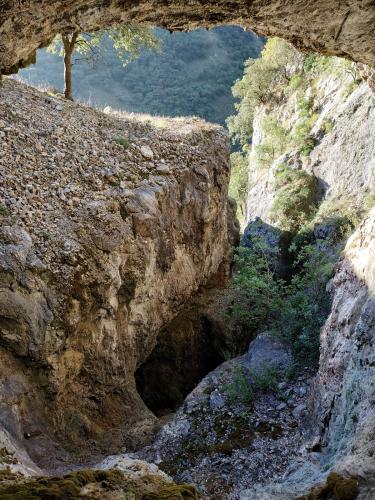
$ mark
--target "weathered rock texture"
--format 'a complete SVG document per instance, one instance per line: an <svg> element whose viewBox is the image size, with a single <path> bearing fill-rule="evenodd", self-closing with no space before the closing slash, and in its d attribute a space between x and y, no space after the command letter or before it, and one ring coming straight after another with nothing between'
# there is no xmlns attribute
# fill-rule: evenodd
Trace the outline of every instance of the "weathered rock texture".
<svg viewBox="0 0 375 500"><path fill-rule="evenodd" d="M375 464L374 460L375 448L374 432L375 422L375 378L374 367L375 349L374 345L375 323L375 257L375 210L373 209L349 240L335 274L329 285L333 296L333 302L331 314L321 332L321 352L319 370L311 390L304 424L305 430L304 452L298 461L294 462L285 476L267 485L256 485L251 489L242 493L241 500L261 500L265 499L286 500L307 493L313 485L319 483L323 484L329 470L333 469L346 477L355 477L359 482L359 491L358 500L371 499L375 497Z"/></svg>
<svg viewBox="0 0 375 500"><path fill-rule="evenodd" d="M14 71L17 65L32 62L34 49L50 42L55 34L64 30L72 30L76 29L89 31L107 27L119 22L149 23L172 29L191 29L197 27L209 27L220 24L239 24L268 36L278 36L288 39L298 48L334 55L345 56L374 67L375 63L374 29L375 23L375 6L372 0L353 0L339 1L317 0L311 2L272 0L258 0L250 2L246 0L205 2L195 0L188 2L152 0L142 1L120 0L79 0L73 2L69 0L40 1L30 0L19 2L2 0L0 4L0 71Z"/></svg>
<svg viewBox="0 0 375 500"><path fill-rule="evenodd" d="M308 87L305 94L305 100L312 99L312 110L318 117L310 132L310 136L314 142L315 146L306 158L296 148L290 147L286 153L275 159L270 167L262 168L252 168L253 156L250 157L250 189L248 197L246 218L248 222L259 216L266 223L278 224L271 211L275 196L276 173L279 165L284 164L296 169L301 169L316 177L318 183L317 202L328 200L346 200L346 208L363 205L363 200L374 188L375 140L373 132L375 125L375 102L373 94L366 82L362 83L348 94L352 79L349 75L344 81L333 76L322 75L314 88ZM294 92L287 100L267 107L273 117L289 131L298 123L297 97ZM253 152L264 144L265 136L262 126L266 113L264 107L260 107L254 121Z"/></svg>
<svg viewBox="0 0 375 500"><path fill-rule="evenodd" d="M332 311L321 333L321 354L319 371L311 403L314 417L309 424L318 431L310 443L316 449L322 451L322 461L324 465L335 464L338 470L364 479L375 478L375 442L374 438L375 416L375 348L374 344L375 322L375 209L368 216L349 240L330 286L333 296ZM371 495L365 498L371 498L375 493L374 488Z"/></svg>
<svg viewBox="0 0 375 500"><path fill-rule="evenodd" d="M194 294L213 281L223 284L229 271L229 244L228 227L227 190L229 171L228 140L222 129L196 120L158 121L159 128L122 115L110 116L31 89L9 80L5 82L0 95L1 184L0 189L1 220L0 237L0 339L2 362L0 423L23 443L38 461L47 456L45 440L69 443L74 452L103 446L108 450L141 442L152 428L154 418L136 391L134 373L154 349L159 331L173 320Z"/></svg>

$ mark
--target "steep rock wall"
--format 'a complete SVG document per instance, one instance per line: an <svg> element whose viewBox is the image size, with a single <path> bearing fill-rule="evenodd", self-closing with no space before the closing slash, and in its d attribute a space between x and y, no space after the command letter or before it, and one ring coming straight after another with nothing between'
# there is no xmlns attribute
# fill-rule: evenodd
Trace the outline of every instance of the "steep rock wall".
<svg viewBox="0 0 375 500"><path fill-rule="evenodd" d="M312 99L312 112L318 115L309 135L314 142L313 148L306 157L295 148L291 147L284 153L265 168L253 168L257 148L262 147L265 141L265 135L262 125L264 118L269 113L290 131L298 123L299 117L297 97L295 92L285 101L268 106L267 112L264 107L259 107L254 123L254 130L250 163L250 188L247 201L246 218L247 222L259 217L266 223L276 223L271 210L275 197L276 173L279 165L284 164L296 169L301 169L317 178L319 190L318 201L343 199L350 200L353 205L363 205L363 199L373 190L375 159L375 140L373 132L375 125L375 102L373 94L367 83L363 82L348 94L346 89L350 89L352 79L349 75L344 81L332 76L323 75L315 84L315 89L308 87L304 95L306 100Z"/></svg>
<svg viewBox="0 0 375 500"><path fill-rule="evenodd" d="M375 258L375 210L372 210L349 240L335 274L329 285L333 296L332 311L321 333L321 353L319 370L311 402L314 418L312 422L313 428L318 431L310 444L320 450L325 464L336 463L336 468L345 473L368 479L375 476L375 465L373 457L375 452L374 430L375 420L375 349L374 345L375 325Z"/></svg>
<svg viewBox="0 0 375 500"><path fill-rule="evenodd" d="M72 452L116 449L124 443L130 446L143 441L153 427L154 418L137 393L134 376L137 367L147 359L156 344L158 332L169 324L193 295L215 279L216 286L224 284L229 272L229 259L233 209L227 207L227 188L229 173L229 154L227 137L221 128L196 120L159 120L155 128L145 116L142 122L120 115L110 116L31 89L9 80L2 87L0 111L1 168L0 203L1 207L0 250L0 342L3 355L0 423L41 462L52 442L70 444Z"/></svg>
<svg viewBox="0 0 375 500"><path fill-rule="evenodd" d="M375 50L373 39L375 20L375 6L371 0L356 0L338 1L318 0L311 2L272 0L258 0L250 2L242 0L233 1L203 2L195 0L188 2L150 0L146 1L114 0L79 0L73 2L69 0L42 1L30 0L19 2L4 0L0 3L0 71L11 72L17 70L17 65L32 62L35 49L50 42L54 35L60 31L76 29L90 31L107 27L119 22L129 22L148 23L172 29L191 29L197 27L209 27L219 24L237 24L254 29L257 33L269 36L279 36L289 40L298 48L334 55L345 56L374 67L375 63Z"/></svg>

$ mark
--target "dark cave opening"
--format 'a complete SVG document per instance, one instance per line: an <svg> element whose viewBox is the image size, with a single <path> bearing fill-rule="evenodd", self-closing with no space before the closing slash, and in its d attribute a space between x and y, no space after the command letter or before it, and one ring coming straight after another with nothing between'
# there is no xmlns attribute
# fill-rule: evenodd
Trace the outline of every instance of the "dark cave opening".
<svg viewBox="0 0 375 500"><path fill-rule="evenodd" d="M208 317L199 315L196 311L185 311L176 318L164 329L160 332L156 346L149 357L137 370L135 374L137 389L148 408L158 417L174 412L183 402L187 395L193 390L203 377L223 362L223 357L214 323Z"/></svg>

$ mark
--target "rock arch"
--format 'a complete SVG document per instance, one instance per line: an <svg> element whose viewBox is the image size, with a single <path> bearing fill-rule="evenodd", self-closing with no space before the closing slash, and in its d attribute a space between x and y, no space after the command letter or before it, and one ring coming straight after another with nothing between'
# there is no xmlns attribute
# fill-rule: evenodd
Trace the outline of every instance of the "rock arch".
<svg viewBox="0 0 375 500"><path fill-rule="evenodd" d="M371 0L315 0L308 2L301 0L221 0L213 1L191 0L185 1L171 0L0 0L0 72L10 73L33 61L36 49L50 42L57 32L78 27L83 30L92 31L121 22L129 21L143 23L149 23L175 30L187 30L199 27L210 27L220 24L238 24L267 36L279 36L289 40L299 49L316 51L324 54L343 56L368 65L375 68L375 2Z"/></svg>

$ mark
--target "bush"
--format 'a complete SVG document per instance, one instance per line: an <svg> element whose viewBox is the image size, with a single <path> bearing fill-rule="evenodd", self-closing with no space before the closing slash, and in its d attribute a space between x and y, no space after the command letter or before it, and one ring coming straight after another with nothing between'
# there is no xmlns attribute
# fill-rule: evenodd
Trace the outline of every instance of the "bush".
<svg viewBox="0 0 375 500"><path fill-rule="evenodd" d="M290 144L290 139L288 131L275 119L270 116L266 116L263 120L262 125L262 129L264 136L262 144L255 148L255 156L257 161L266 166L270 166L272 162L285 152Z"/></svg>
<svg viewBox="0 0 375 500"><path fill-rule="evenodd" d="M244 404L253 402L254 397L253 390L251 386L248 378L246 375L243 367L239 365L235 365L233 369L232 378L231 382L227 383L224 387L225 392L228 394L230 400L234 402L239 402Z"/></svg>
<svg viewBox="0 0 375 500"><path fill-rule="evenodd" d="M243 338L253 337L261 331L268 330L287 339L291 342L296 360L316 362L319 354L319 331L330 311L330 300L326 290L326 284L330 277L339 252L328 251L324 241L302 242L298 247L295 241L291 247L294 274L290 280L278 279L271 270L272 248L266 249L261 245L256 248L238 248L236 259L236 270L232 287L232 303L228 312L235 326L235 332ZM260 380L258 386L272 386L271 382ZM270 375L263 378L272 381L275 377Z"/></svg>
<svg viewBox="0 0 375 500"><path fill-rule="evenodd" d="M286 165L280 165L275 175L275 179L276 195L271 210L274 220L278 220L278 226L287 231L296 232L309 220L316 210L315 200L317 189L317 179L313 176L308 174L302 170L296 170L291 168Z"/></svg>
<svg viewBox="0 0 375 500"><path fill-rule="evenodd" d="M233 197L236 200L239 211L238 216L239 218L243 218L245 213L245 207L248 190L248 182L249 176L246 158L241 154L242 153L237 152L231 154L231 174L229 186L229 196Z"/></svg>
<svg viewBox="0 0 375 500"><path fill-rule="evenodd" d="M261 104L265 104L271 100L275 94L275 86L278 80L282 83L281 90L287 79L286 69L294 60L299 58L299 54L289 43L277 38L271 38L267 42L263 51L260 59L249 59L246 64L243 78L235 83L232 90L233 94L240 101L236 105L237 114L228 118L227 123L228 128L233 141L243 146L251 142L252 132L252 125L256 107Z"/></svg>
<svg viewBox="0 0 375 500"><path fill-rule="evenodd" d="M234 322L236 333L242 333L244 329L249 330L254 333L263 328L273 320L278 315L279 299L279 290L278 283L275 279L272 269L271 254L266 253L262 247L261 242L250 248L239 247L236 252L235 259L235 271L231 293L229 302L228 313ZM248 337L252 336L248 332Z"/></svg>
<svg viewBox="0 0 375 500"><path fill-rule="evenodd" d="M116 143L124 147L124 149L127 149L130 145L129 140L127 138L121 137L117 137L115 140Z"/></svg>

